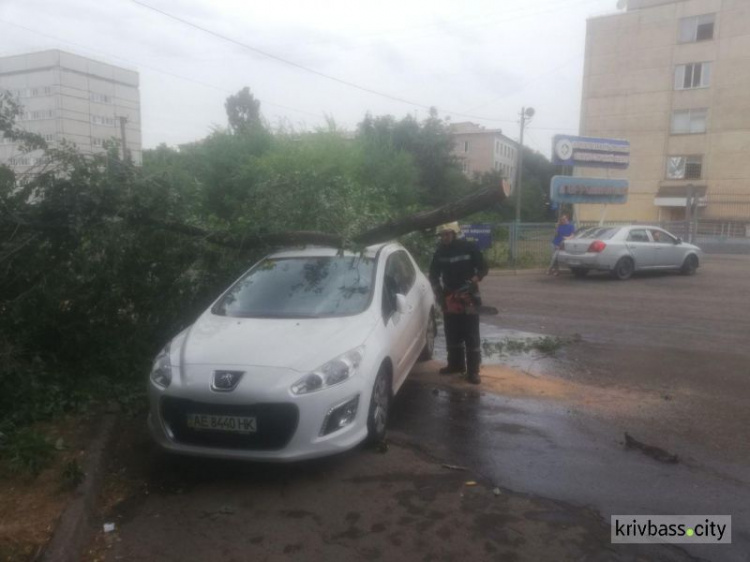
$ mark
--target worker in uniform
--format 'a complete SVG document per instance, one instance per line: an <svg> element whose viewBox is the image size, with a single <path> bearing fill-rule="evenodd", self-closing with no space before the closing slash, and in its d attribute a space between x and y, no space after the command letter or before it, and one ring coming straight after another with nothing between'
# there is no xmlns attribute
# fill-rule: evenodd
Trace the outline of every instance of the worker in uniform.
<svg viewBox="0 0 750 562"><path fill-rule="evenodd" d="M439 370L440 374L467 373L467 380L474 384L480 384L479 370L481 361L478 308L481 304L478 285L488 272L482 253L474 242L460 238L460 229L457 221L437 227L437 232L440 242L431 262L429 278L437 299L441 305L443 312L448 362L447 366Z"/></svg>

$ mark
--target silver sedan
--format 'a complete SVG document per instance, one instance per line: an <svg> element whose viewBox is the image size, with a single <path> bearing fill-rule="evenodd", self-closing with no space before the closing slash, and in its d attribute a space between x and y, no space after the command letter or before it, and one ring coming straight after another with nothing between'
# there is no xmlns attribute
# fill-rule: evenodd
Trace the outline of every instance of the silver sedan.
<svg viewBox="0 0 750 562"><path fill-rule="evenodd" d="M583 277L590 271L607 271L620 280L629 279L635 271L654 270L677 270L689 276L695 273L700 264L701 250L697 246L683 242L681 239L658 227L637 225L621 227L596 227L583 230L564 242L563 249L559 252L558 259L559 264L568 267L576 277Z"/></svg>

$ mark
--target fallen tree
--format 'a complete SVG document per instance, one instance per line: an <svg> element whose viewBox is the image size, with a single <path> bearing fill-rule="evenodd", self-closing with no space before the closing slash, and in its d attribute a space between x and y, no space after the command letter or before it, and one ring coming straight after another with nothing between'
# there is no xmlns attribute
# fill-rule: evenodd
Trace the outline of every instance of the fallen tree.
<svg viewBox="0 0 750 562"><path fill-rule="evenodd" d="M354 236L349 242L340 235L314 231L251 232L241 236L233 233L218 231L213 231L197 226L174 221L159 219L142 212L119 217L135 225L148 226L191 237L197 237L217 245L234 249L246 249L260 246L269 247L308 245L320 245L341 248L349 243L364 246L385 242L410 233L432 229L442 224L457 220L501 203L506 199L506 185L482 189L455 201L432 210L420 212L395 219L367 230ZM67 217L43 222L32 222L13 215L7 215L4 220L6 224L1 230L15 233L20 230L37 230L41 231L58 230L63 231L69 229L71 224ZM113 211L106 214L111 217L119 216Z"/></svg>

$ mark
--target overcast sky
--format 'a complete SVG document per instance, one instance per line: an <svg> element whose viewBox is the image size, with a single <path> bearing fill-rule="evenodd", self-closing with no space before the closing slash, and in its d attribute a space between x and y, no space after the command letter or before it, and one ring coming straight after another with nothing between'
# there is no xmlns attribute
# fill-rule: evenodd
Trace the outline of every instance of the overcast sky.
<svg viewBox="0 0 750 562"><path fill-rule="evenodd" d="M347 0L136 0L217 34L213 35L129 0L0 0L0 56L53 48L65 50L139 71L144 149L163 143L173 146L205 137L216 126L226 126L225 97L247 85L261 102L261 112L273 125L282 121L305 130L323 125L327 114L343 129L353 129L366 113L425 117L430 105L454 122L470 121L501 130L516 141L519 133L518 115L522 106L534 106L537 115L527 129L526 144L549 155L552 134L577 132L579 115L586 18L615 13L617 0L379 0L370 2Z"/></svg>

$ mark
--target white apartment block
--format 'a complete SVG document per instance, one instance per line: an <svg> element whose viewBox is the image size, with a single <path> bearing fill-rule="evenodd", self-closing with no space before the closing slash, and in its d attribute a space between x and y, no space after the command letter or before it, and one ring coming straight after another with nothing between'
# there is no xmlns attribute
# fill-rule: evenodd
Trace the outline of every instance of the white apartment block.
<svg viewBox="0 0 750 562"><path fill-rule="evenodd" d="M142 161L139 82L137 72L57 50L39 52L0 58L0 90L8 91L24 109L16 123L22 129L42 135L51 146L64 140L74 143L83 153L96 153L105 150L103 146L107 141L115 140L121 144L123 120L127 151L135 163L140 165ZM38 152L22 154L16 145L0 133L0 162L10 166L21 175L39 162L42 155Z"/></svg>
<svg viewBox="0 0 750 562"><path fill-rule="evenodd" d="M453 154L461 161L464 174L470 177L475 175L492 171L500 171L503 177L509 179L513 184L517 167L518 145L513 141L503 135L501 130L491 130L470 122L451 124L451 130L454 140L454 147Z"/></svg>
<svg viewBox="0 0 750 562"><path fill-rule="evenodd" d="M628 0L626 11L615 15L593 18L588 20L581 120L581 135L625 139L631 142L631 163L628 170L612 170L609 177L628 178L630 185L628 204L609 206L606 218L614 220L672 221L684 219L688 188L700 197L700 216L709 219L732 219L742 207L718 204L729 199L750 200L750 55L750 0ZM577 212L581 219L596 220L601 212L596 206L581 205ZM603 170L576 168L576 175L602 177Z"/></svg>

